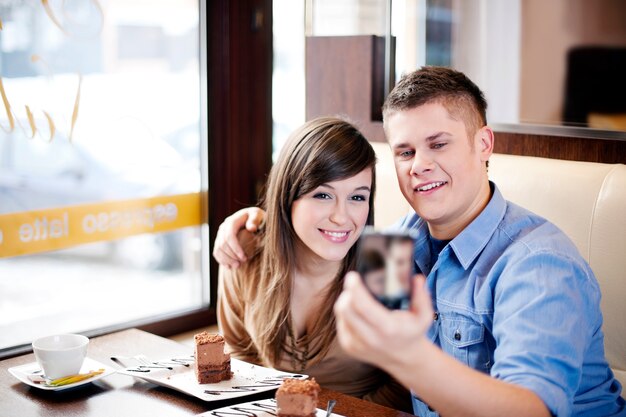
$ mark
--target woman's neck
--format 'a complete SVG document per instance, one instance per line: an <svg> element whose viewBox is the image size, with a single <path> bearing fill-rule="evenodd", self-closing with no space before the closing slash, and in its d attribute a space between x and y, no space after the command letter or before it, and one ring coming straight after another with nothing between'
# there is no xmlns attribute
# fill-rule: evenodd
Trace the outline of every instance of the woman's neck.
<svg viewBox="0 0 626 417"><path fill-rule="evenodd" d="M327 295L339 272L342 261L329 261L321 258L306 247L298 247L296 251L296 264L293 277L292 290L290 304L290 312L294 334L298 340L302 335L309 333L315 325L316 321L320 319L319 314L322 309L323 303L327 301Z"/></svg>
<svg viewBox="0 0 626 417"><path fill-rule="evenodd" d="M316 287L320 286L324 287L329 283L334 280L342 265L342 261L331 261L323 259L313 252L307 247L301 247L304 245L298 245L296 252L295 278L308 281Z"/></svg>

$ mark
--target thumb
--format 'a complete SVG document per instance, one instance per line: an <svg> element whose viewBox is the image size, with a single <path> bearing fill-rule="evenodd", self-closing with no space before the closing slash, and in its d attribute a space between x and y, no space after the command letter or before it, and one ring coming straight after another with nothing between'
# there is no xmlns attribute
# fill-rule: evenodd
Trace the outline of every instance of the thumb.
<svg viewBox="0 0 626 417"><path fill-rule="evenodd" d="M255 207L249 209L247 213L247 219L245 225L246 229L251 232L255 232L257 231L265 216L265 212L261 209Z"/></svg>

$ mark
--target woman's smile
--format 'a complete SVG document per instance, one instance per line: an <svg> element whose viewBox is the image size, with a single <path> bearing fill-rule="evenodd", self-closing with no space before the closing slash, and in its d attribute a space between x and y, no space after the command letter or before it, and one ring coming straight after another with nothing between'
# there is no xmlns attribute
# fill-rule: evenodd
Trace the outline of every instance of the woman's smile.
<svg viewBox="0 0 626 417"><path fill-rule="evenodd" d="M321 233L323 237L330 241L334 243L343 243L347 241L349 237L350 233L350 231L335 231L320 229L318 229Z"/></svg>

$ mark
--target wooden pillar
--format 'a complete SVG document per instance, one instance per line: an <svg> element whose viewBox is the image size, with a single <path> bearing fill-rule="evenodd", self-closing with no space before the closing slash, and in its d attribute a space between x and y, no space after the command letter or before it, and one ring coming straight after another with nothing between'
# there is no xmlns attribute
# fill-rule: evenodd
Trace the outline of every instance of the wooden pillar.
<svg viewBox="0 0 626 417"><path fill-rule="evenodd" d="M264 182L271 165L272 137L271 91L272 69L272 0L244 0L240 1L212 0L207 2L207 35L208 39L207 64L208 104L209 218L211 249L219 224L231 213L243 207L257 204L259 186ZM211 305L216 305L217 264L211 259Z"/></svg>

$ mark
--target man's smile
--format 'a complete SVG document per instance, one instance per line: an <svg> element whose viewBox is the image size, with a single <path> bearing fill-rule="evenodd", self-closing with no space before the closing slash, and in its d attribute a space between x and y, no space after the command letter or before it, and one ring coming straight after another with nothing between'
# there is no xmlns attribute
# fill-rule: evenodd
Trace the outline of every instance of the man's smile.
<svg viewBox="0 0 626 417"><path fill-rule="evenodd" d="M435 182L424 183L417 186L414 190L417 192L426 192L435 189L439 188L447 184L447 181L433 181Z"/></svg>

